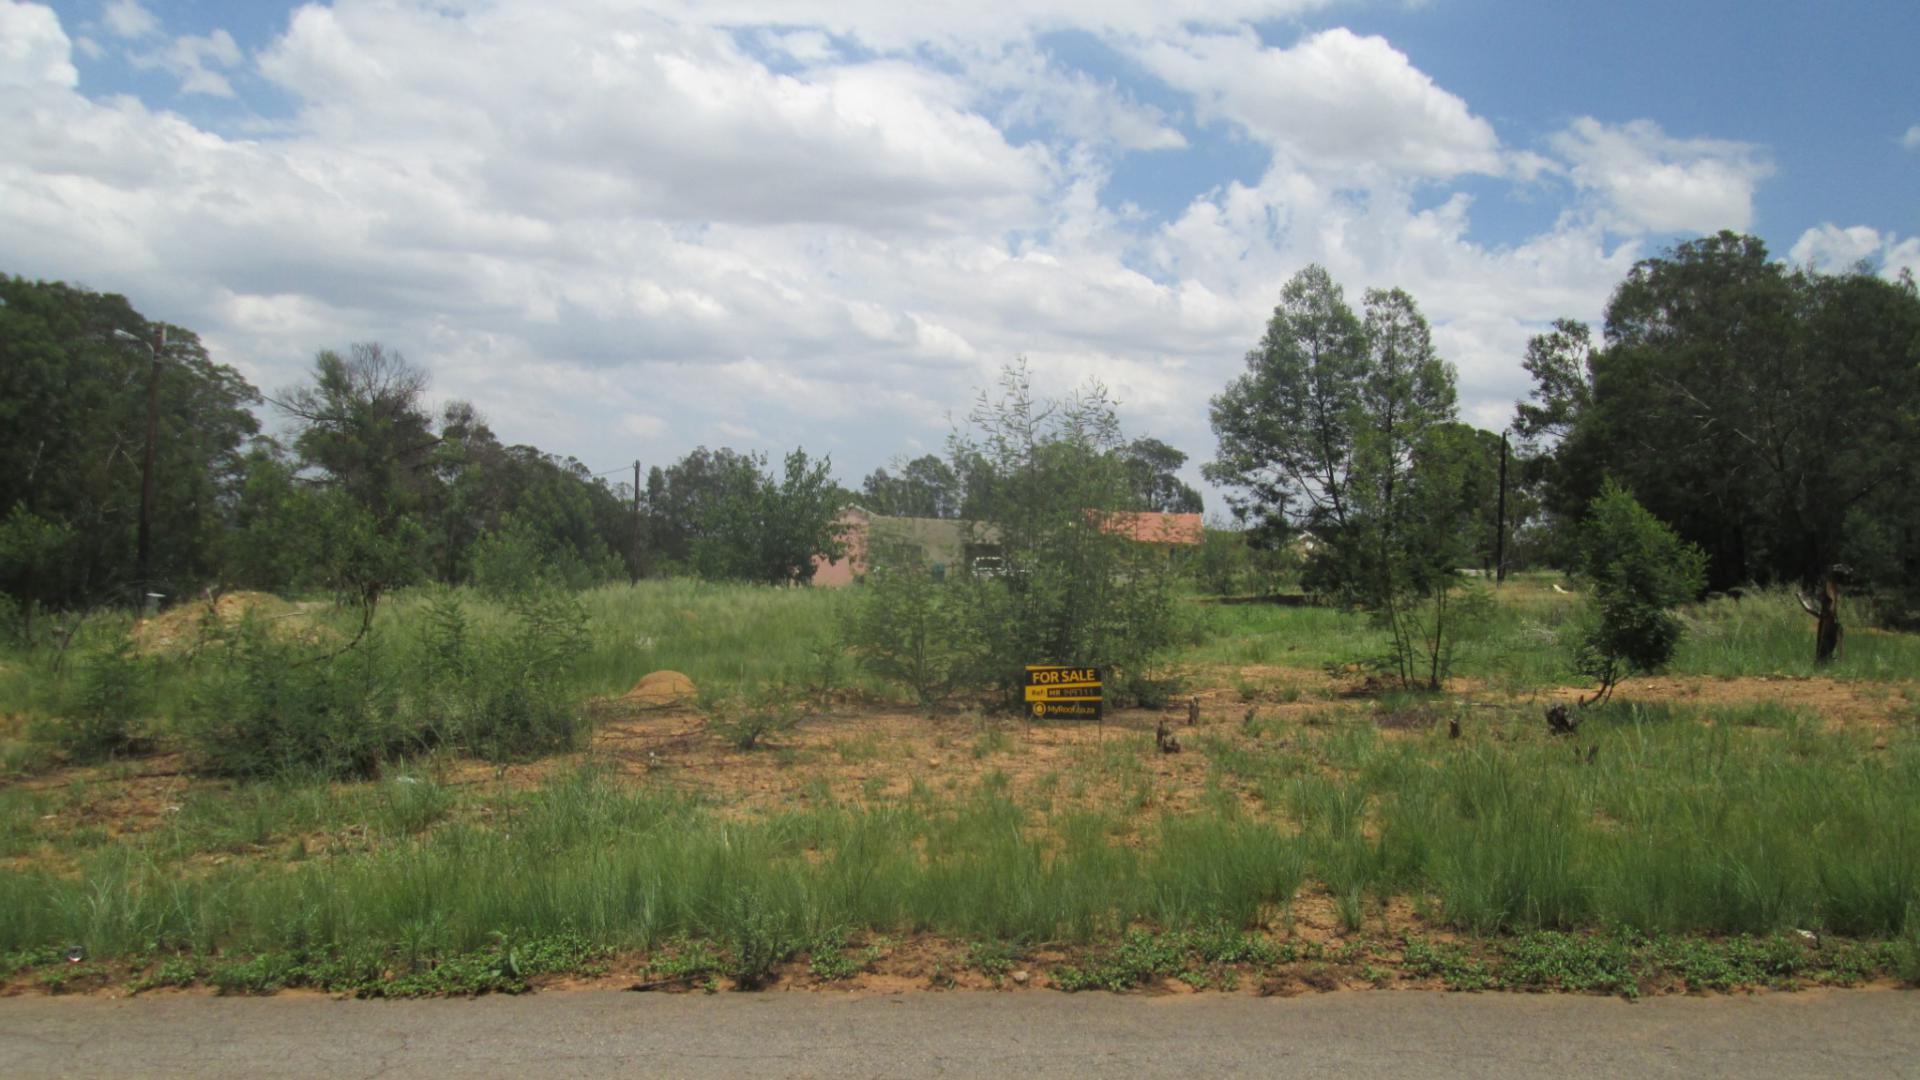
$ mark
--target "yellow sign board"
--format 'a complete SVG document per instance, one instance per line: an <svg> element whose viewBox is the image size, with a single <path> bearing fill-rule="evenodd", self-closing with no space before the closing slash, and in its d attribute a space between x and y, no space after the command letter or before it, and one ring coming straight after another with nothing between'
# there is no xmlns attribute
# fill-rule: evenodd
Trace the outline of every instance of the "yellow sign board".
<svg viewBox="0 0 1920 1080"><path fill-rule="evenodd" d="M1080 665L1027 665L1024 695L1031 716L1036 719L1052 718L1101 720L1103 713L1103 685L1100 668Z"/></svg>

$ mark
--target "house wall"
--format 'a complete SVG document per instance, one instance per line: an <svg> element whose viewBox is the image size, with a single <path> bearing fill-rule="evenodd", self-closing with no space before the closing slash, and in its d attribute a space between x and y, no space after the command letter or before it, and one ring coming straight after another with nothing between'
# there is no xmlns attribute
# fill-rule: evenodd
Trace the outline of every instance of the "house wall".
<svg viewBox="0 0 1920 1080"><path fill-rule="evenodd" d="M998 553L996 529L988 523L969 529L967 523L949 519L904 518L877 516L859 507L851 507L839 518L844 527L845 556L831 561L815 555L812 584L824 587L842 587L852 584L866 573L873 534L879 530L918 545L930 563L943 565L946 573L968 573L974 556ZM1123 513L1101 516L1101 528L1172 553L1179 548L1196 546L1204 534L1199 514Z"/></svg>
<svg viewBox="0 0 1920 1080"><path fill-rule="evenodd" d="M843 537L845 553L839 560L828 560L818 554L813 557L814 573L811 584L825 587L842 587L852 584L866 569L868 537L872 516L857 506L844 511L839 520L846 527Z"/></svg>

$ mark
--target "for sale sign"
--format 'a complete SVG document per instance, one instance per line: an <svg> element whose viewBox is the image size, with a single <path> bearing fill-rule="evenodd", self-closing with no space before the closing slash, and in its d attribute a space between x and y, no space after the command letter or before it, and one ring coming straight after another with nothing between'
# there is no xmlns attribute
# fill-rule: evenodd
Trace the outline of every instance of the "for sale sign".
<svg viewBox="0 0 1920 1080"><path fill-rule="evenodd" d="M1065 719L1101 720L1103 715L1103 689L1100 668L1081 665L1028 665L1025 670L1025 699L1030 715L1036 719L1058 718Z"/></svg>

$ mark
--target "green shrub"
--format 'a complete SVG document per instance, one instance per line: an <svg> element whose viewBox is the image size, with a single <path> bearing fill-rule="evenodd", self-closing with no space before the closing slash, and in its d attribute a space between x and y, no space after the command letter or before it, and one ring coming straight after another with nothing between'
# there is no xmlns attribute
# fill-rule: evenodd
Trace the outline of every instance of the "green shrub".
<svg viewBox="0 0 1920 1080"><path fill-rule="evenodd" d="M1909 986L1920 987L1920 905L1909 906L1905 914L1905 928L1892 950L1898 977Z"/></svg>
<svg viewBox="0 0 1920 1080"><path fill-rule="evenodd" d="M908 545L877 543L872 547L870 569L858 602L845 611L841 636L870 672L908 686L923 709L930 710L951 694L965 667L963 636L957 632L955 594L944 581L936 579L919 549Z"/></svg>
<svg viewBox="0 0 1920 1080"><path fill-rule="evenodd" d="M780 916L758 893L746 892L734 897L721 916L722 936L729 946L730 960L726 972L740 989L758 989L772 979L776 967L796 954L801 944L788 930Z"/></svg>
<svg viewBox="0 0 1920 1080"><path fill-rule="evenodd" d="M510 521L505 528L481 536L472 547L473 585L484 594L496 598L512 596L550 584L556 571L541 549L538 536L517 521Z"/></svg>
<svg viewBox="0 0 1920 1080"><path fill-rule="evenodd" d="M99 761L126 750L133 744L135 722L150 702L151 671L135 653L130 639L123 633L118 633L82 654L70 690L60 709L60 715L42 726L43 737L76 761Z"/></svg>
<svg viewBox="0 0 1920 1080"><path fill-rule="evenodd" d="M29 639L27 609L17 598L5 593L0 593L0 647L18 647L26 645Z"/></svg>
<svg viewBox="0 0 1920 1080"><path fill-rule="evenodd" d="M588 646L585 613L575 595L554 589L534 587L511 596L507 603L509 618L505 626L477 632L456 595L442 592L427 604L426 628L418 648L418 686L412 697L420 725L431 741L458 747L491 759L513 758L574 745L584 732L582 714L570 690L570 675Z"/></svg>
<svg viewBox="0 0 1920 1080"><path fill-rule="evenodd" d="M586 729L568 679L586 647L585 617L577 598L554 590L536 589L511 598L505 620L476 624L452 592L430 599L418 638L410 640L382 626L345 649L323 648L276 638L255 620L246 620L225 639L179 719L180 732L203 770L224 775L263 776L316 773L337 777L373 775L383 762L441 745L497 760L573 746Z"/></svg>
<svg viewBox="0 0 1920 1080"><path fill-rule="evenodd" d="M998 573L961 572L938 579L919 552L879 547L866 591L844 627L845 638L871 672L908 684L925 708L957 689L1001 690L1011 702L1028 663L1083 663L1107 669L1111 695L1162 702L1172 690L1154 667L1185 636L1173 568L1164 551L1134 539L1126 512L1137 505L1114 405L1097 383L1060 402L1035 400L1023 364L1006 370L998 399L984 395L970 418L973 430L952 436L956 469L973 477L965 546L998 549Z"/></svg>
<svg viewBox="0 0 1920 1080"><path fill-rule="evenodd" d="M1592 598L1572 624L1575 669L1600 684L1596 697L1604 700L1618 681L1630 673L1657 671L1673 657L1684 628L1672 609L1696 596L1705 583L1705 554L1686 542L1644 508L1626 491L1610 482L1591 505L1581 533L1581 571L1592 585Z"/></svg>
<svg viewBox="0 0 1920 1080"><path fill-rule="evenodd" d="M1023 364L1006 370L998 399L984 395L970 417L972 431L953 436L954 458L983 477L977 510L987 523L976 538L998 544L1006 571L1002 576L965 578L956 593L956 627L971 665L966 677L974 686L999 686L1012 698L1027 663L1078 663L1103 667L1121 694L1184 637L1176 576L1164 550L1135 540L1125 512L1138 508L1114 402L1097 382L1060 401L1035 400Z"/></svg>
<svg viewBox="0 0 1920 1080"><path fill-rule="evenodd" d="M725 698L715 703L708 709L708 727L735 749L751 750L762 745L767 737L793 730L801 721L800 709L784 698L783 688L768 693L746 697Z"/></svg>
<svg viewBox="0 0 1920 1080"><path fill-rule="evenodd" d="M259 620L248 618L231 634L179 719L180 731L201 770L223 775L264 776L309 770L332 776L370 776L384 759L419 747L419 732L410 730L400 706L396 668L387 639L379 632L369 633L354 647L336 655L275 638Z"/></svg>

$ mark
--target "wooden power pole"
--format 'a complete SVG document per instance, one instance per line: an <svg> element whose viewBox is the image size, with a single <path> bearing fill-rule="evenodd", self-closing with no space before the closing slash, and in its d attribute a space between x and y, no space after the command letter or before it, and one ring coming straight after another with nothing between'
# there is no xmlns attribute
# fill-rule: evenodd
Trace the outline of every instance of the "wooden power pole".
<svg viewBox="0 0 1920 1080"><path fill-rule="evenodd" d="M1495 563L1496 584L1503 584L1506 574L1505 552L1507 527L1506 520L1508 453L1508 434L1503 431L1501 437L1500 457L1498 475L1498 486Z"/></svg>
<svg viewBox="0 0 1920 1080"><path fill-rule="evenodd" d="M153 583L151 575L151 523L155 498L155 467L157 452L159 406L159 387L162 359L167 348L166 327L161 325L158 332L158 348L149 347L152 353L146 396L145 431L137 538L137 577L139 593L136 604L137 609L144 611L148 605Z"/></svg>
<svg viewBox="0 0 1920 1080"><path fill-rule="evenodd" d="M633 481L632 502L633 524L634 533L630 561L630 580L635 583L639 580L642 547L643 521L641 513L641 463L637 458L633 464Z"/></svg>

